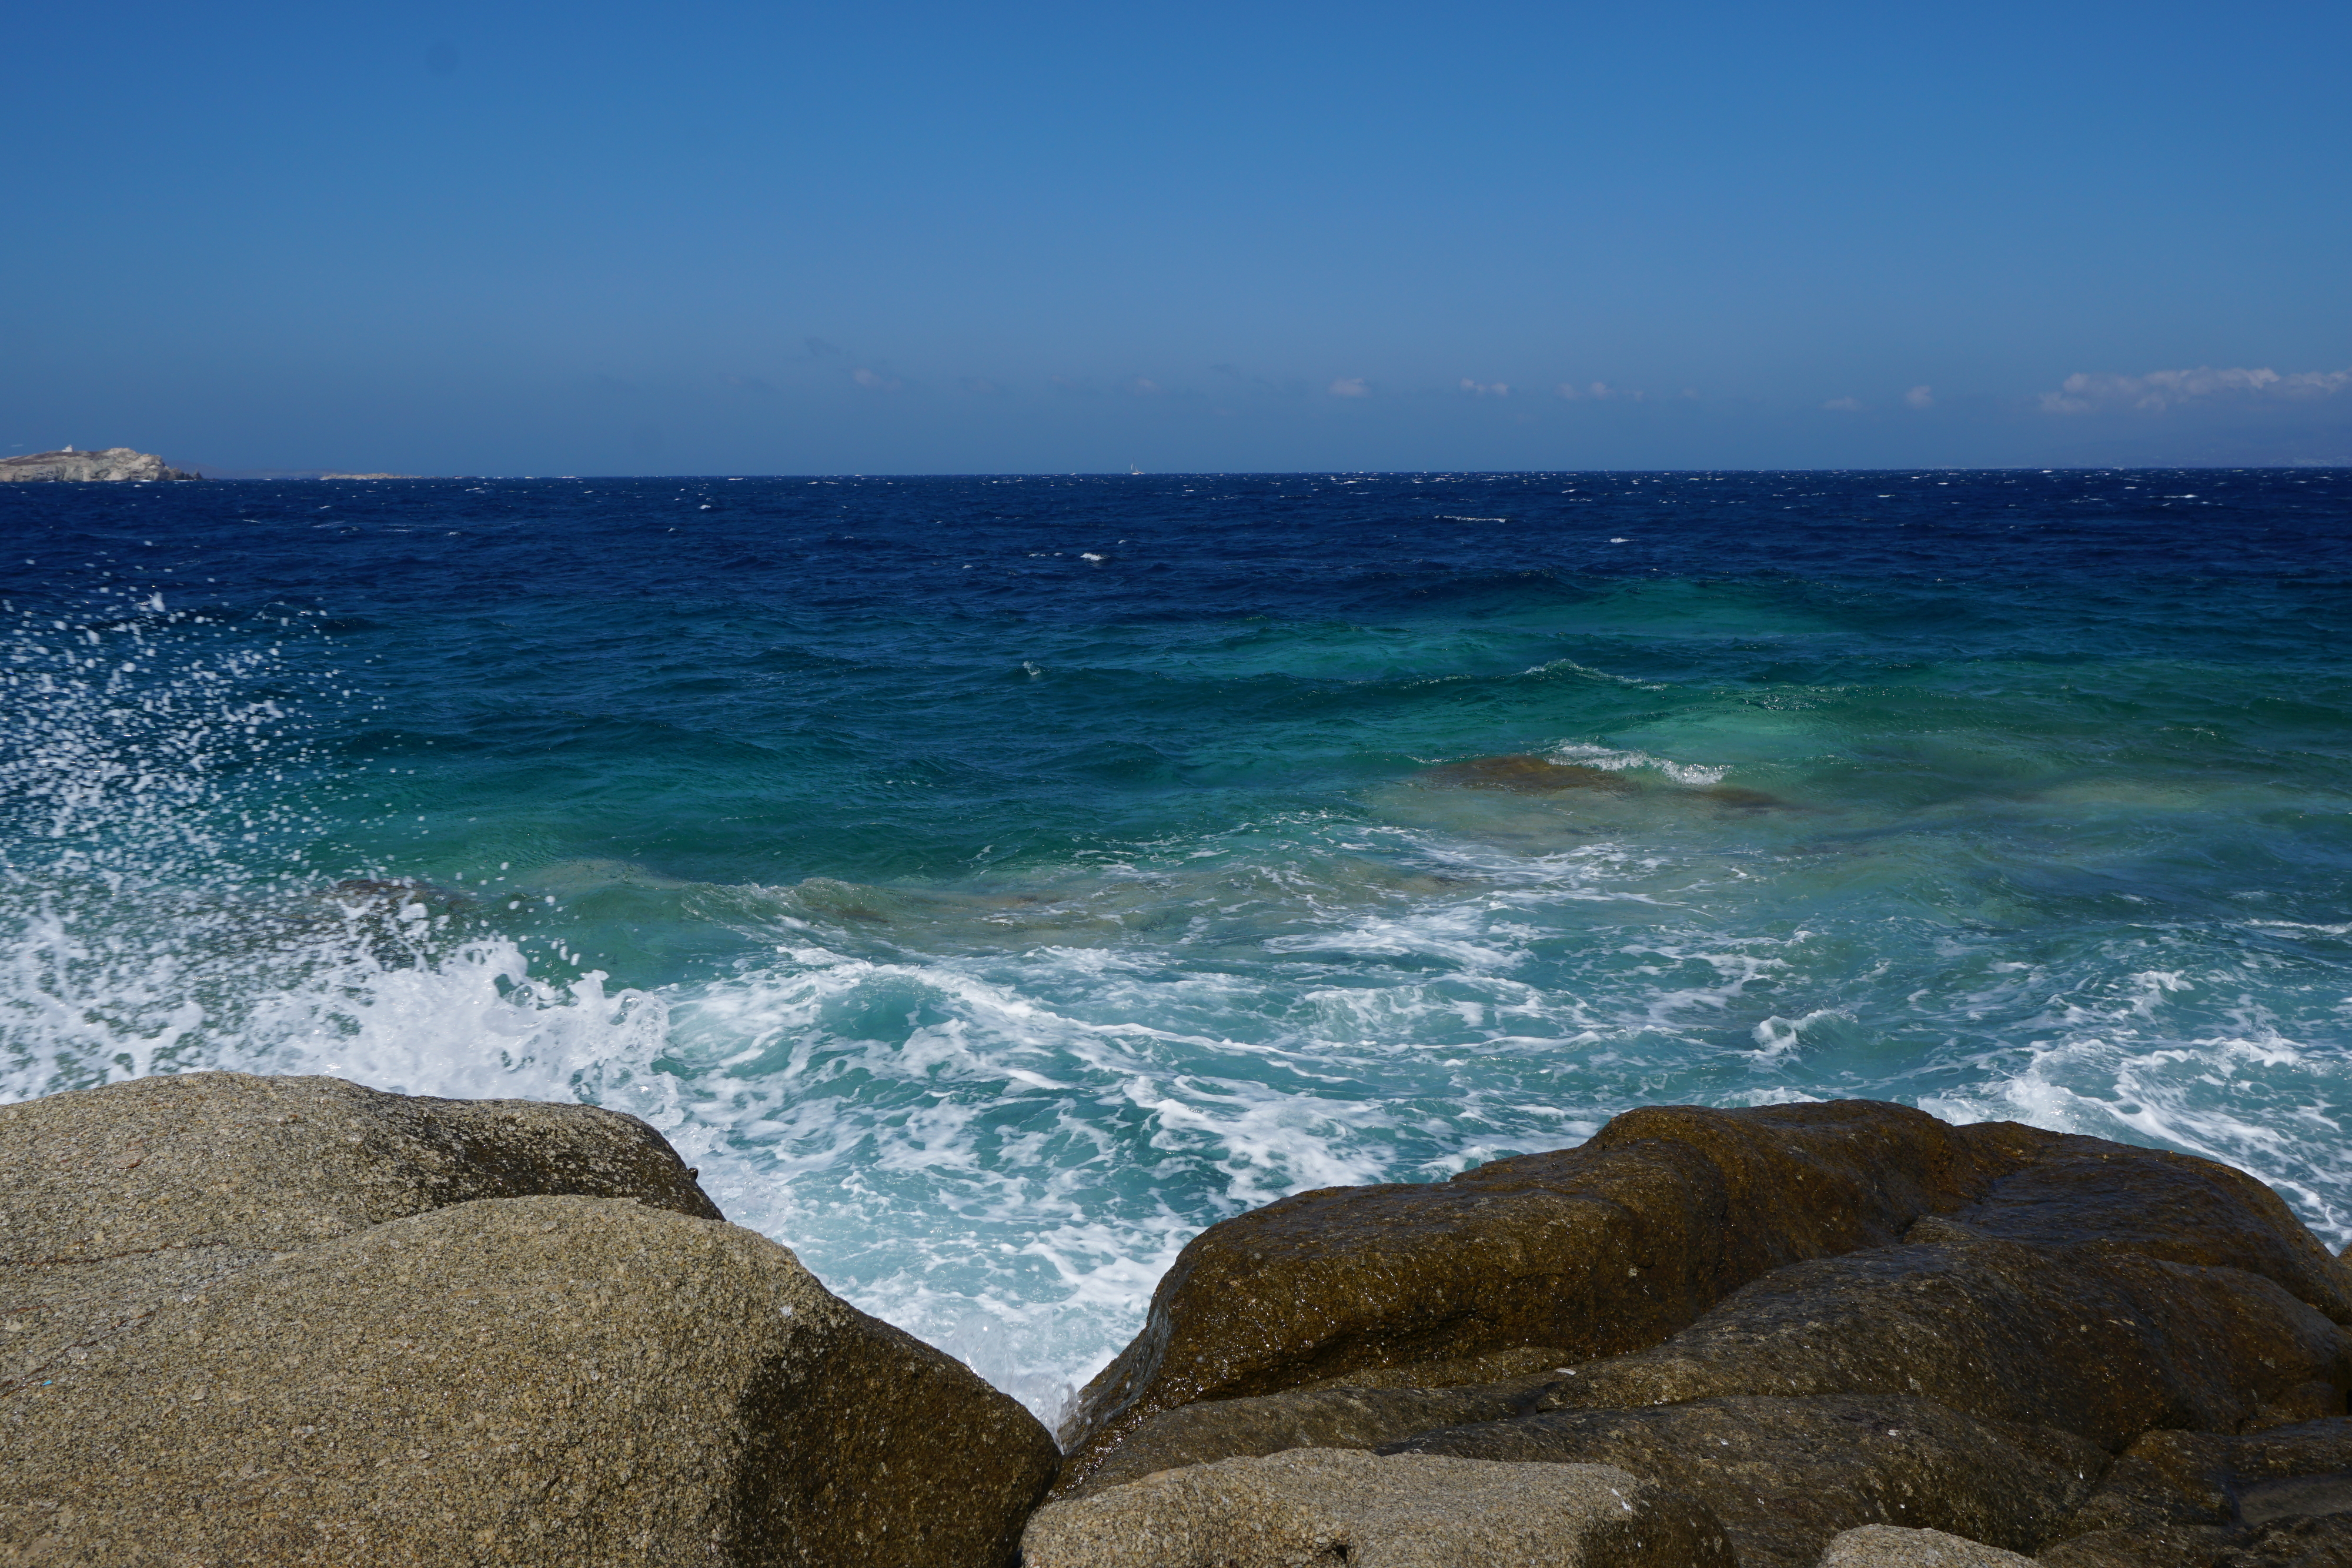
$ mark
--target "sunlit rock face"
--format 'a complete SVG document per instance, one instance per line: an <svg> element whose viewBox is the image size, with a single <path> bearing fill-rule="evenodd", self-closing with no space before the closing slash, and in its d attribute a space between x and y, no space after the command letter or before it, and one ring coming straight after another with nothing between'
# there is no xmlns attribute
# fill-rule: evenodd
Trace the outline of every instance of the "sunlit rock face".
<svg viewBox="0 0 2352 1568"><path fill-rule="evenodd" d="M79 453L70 449L0 459L0 481L139 481L193 480L202 478L201 474L172 468L155 455L140 453L128 446Z"/></svg>

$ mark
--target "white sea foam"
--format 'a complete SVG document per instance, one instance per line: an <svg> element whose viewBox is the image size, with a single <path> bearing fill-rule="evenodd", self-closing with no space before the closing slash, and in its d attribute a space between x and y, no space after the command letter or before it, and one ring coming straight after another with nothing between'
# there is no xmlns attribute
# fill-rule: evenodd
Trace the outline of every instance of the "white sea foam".
<svg viewBox="0 0 2352 1568"><path fill-rule="evenodd" d="M1625 750L1587 743L1564 742L1553 747L1549 755L1560 760L1613 771L1651 769L1688 786L1707 786L1720 783L1729 769L1726 767L1685 763L1635 750Z"/></svg>
<svg viewBox="0 0 2352 1568"><path fill-rule="evenodd" d="M742 938L730 959L655 989L625 988L536 955L524 932L387 887L330 890L331 868L268 863L299 741L254 690L273 667L228 662L202 633L156 647L157 665L110 687L87 640L37 628L9 678L44 677L0 767L26 822L0 869L0 1095L202 1067L328 1072L411 1092L589 1100L642 1113L671 1137L730 1217L785 1241L847 1298L952 1352L1047 1416L1135 1332L1152 1288L1185 1241L1215 1218L1314 1186L1443 1177L1488 1159L1577 1142L1624 1106L1669 1099L1745 1105L1886 1093L1961 1119L2000 1116L2217 1155L2263 1174L2338 1246L2352 1234L2352 1168L2339 1130L2352 1086L2334 925L2267 920L2233 931L2132 926L2093 937L2000 929L1957 903L1920 907L1953 877L1940 839L1766 859L1747 826L1528 847L1455 829L1306 811L1134 848L1120 862L1042 873L1022 898L958 888L711 887L585 862L541 873L551 894L625 882ZM1724 770L1583 745L1556 755L1706 785Z"/></svg>

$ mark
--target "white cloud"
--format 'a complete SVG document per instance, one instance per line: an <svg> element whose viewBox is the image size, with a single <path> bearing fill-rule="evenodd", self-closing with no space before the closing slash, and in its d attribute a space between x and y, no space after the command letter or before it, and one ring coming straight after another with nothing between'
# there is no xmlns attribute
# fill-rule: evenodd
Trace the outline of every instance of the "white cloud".
<svg viewBox="0 0 2352 1568"><path fill-rule="evenodd" d="M1863 411L1864 406L1859 400L1849 396L1826 401L1822 406L1824 410L1851 413L1858 413Z"/></svg>
<svg viewBox="0 0 2352 1568"><path fill-rule="evenodd" d="M2352 371L2280 373L2269 368L2207 368L2159 371L2136 376L2076 373L2068 377L2058 391L2042 393L2040 402L2043 413L2078 413L2124 406L2151 412L2205 400L2230 398L2293 399L2328 396L2352 386Z"/></svg>
<svg viewBox="0 0 2352 1568"><path fill-rule="evenodd" d="M1360 398L1370 396L1370 392L1365 377L1334 379L1327 389L1331 396L1348 398Z"/></svg>
<svg viewBox="0 0 2352 1568"><path fill-rule="evenodd" d="M856 385L868 391L886 392L897 392L904 390L904 382L882 375L869 369L861 367L851 371L850 378Z"/></svg>
<svg viewBox="0 0 2352 1568"><path fill-rule="evenodd" d="M1480 383L1469 378L1464 378L1460 382L1461 389L1465 392L1475 396L1507 397L1511 390L1507 383Z"/></svg>
<svg viewBox="0 0 2352 1568"><path fill-rule="evenodd" d="M1589 398L1597 401L1619 400L1639 402L1645 400L1646 393L1639 390L1612 387L1604 382L1597 381L1581 386L1571 382L1558 383L1557 393L1563 399L1574 401Z"/></svg>
<svg viewBox="0 0 2352 1568"><path fill-rule="evenodd" d="M1911 388L1904 396L1905 404L1915 409L1926 409L1934 405L1935 400L1931 386L1923 384Z"/></svg>

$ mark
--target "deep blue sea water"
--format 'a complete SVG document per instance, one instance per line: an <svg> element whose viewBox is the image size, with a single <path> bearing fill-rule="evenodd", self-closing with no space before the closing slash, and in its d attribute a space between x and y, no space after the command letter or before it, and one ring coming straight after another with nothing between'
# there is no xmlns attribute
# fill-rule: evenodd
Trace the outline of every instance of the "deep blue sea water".
<svg viewBox="0 0 2352 1568"><path fill-rule="evenodd" d="M2258 1172L2336 1246L2352 1238L2352 472L2200 471L312 482L0 486L0 1095L209 1066L332 1073L412 1092L585 1098L646 1114L676 1141L730 1216L785 1240L836 1291L958 1354L1045 1413L1126 1341L1173 1252L1203 1225L1288 1192L1333 1183L1435 1179L1498 1155L1572 1144L1626 1106L1870 1095L2214 1155ZM1424 769L1510 754L1585 765L1617 785L1526 794Z"/></svg>

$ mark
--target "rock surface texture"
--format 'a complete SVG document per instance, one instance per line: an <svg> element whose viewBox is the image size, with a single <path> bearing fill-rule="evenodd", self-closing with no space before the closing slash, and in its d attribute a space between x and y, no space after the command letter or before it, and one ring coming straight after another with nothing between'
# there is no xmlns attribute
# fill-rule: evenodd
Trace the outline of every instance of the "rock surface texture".
<svg viewBox="0 0 2352 1568"><path fill-rule="evenodd" d="M2207 1565L2293 1562L2332 1539L2341 1556L2315 1558L2315 1563L2352 1563L2352 1420L2338 1416L2242 1434L2163 1430L2143 1435L2116 1460L2091 1498L2067 1522L2065 1541L2044 1552L2048 1561L2078 1568L2136 1563Z"/></svg>
<svg viewBox="0 0 2352 1568"><path fill-rule="evenodd" d="M0 1564L216 1568L316 1564L972 1568L2352 1568L2352 1274L2258 1181L2211 1162L2003 1124L1955 1127L1905 1107L1854 1102L1727 1111L1664 1106L1627 1113L1580 1149L1500 1161L1445 1183L1307 1192L1204 1231L1163 1280L1142 1333L1081 1396L1065 1462L1037 1422L958 1363L831 1296L782 1246L725 1222L666 1141L638 1119L586 1106L407 1098L329 1080L203 1072L0 1106Z"/></svg>
<svg viewBox="0 0 2352 1568"><path fill-rule="evenodd" d="M1204 1231L1163 1280L1143 1333L1082 1395L1054 1509L1111 1504L1247 1458L1259 1463L1340 1449L1498 1465L1612 1466L1706 1511L1745 1568L1815 1568L1816 1563L2010 1563L2352 1567L2352 1271L2252 1177L2205 1160L2003 1124L1953 1127L1903 1107L1846 1102L1727 1113L1662 1107L1626 1113L1579 1150L1500 1161L1447 1183L1306 1193Z"/></svg>
<svg viewBox="0 0 2352 1568"><path fill-rule="evenodd" d="M1541 1461L1614 1464L1698 1500L1720 1520L1744 1568L1810 1568L1842 1531L1875 1523L1936 1529L2026 1552L2055 1531L2091 1491L2108 1457L2094 1445L2048 1429L1979 1422L1917 1397L1832 1396L1801 1399L1727 1398L1633 1409L1580 1410L1433 1432L1386 1450L1517 1462Z"/></svg>
<svg viewBox="0 0 2352 1568"><path fill-rule="evenodd" d="M1027 1413L950 1358L839 1301L777 1243L724 1222L659 1134L634 1118L589 1107L408 1099L333 1081L203 1073L79 1092L0 1110L0 1316L8 1360L0 1390L0 1562L75 1564L1003 1564L1055 1461L1050 1439Z"/></svg>
<svg viewBox="0 0 2352 1568"><path fill-rule="evenodd" d="M1821 1560L1820 1568L2031 1568L2033 1559L1937 1531L1906 1529L1894 1526L1865 1526L1839 1534Z"/></svg>
<svg viewBox="0 0 2352 1568"><path fill-rule="evenodd" d="M1735 1112L1675 1106L1627 1112L1577 1150L1499 1160L1443 1183L1327 1189L1298 1195L1214 1226L1186 1247L1157 1290L1142 1334L1086 1387L1064 1432L1070 1485L1082 1482L1108 1448L1151 1414L1205 1399L1260 1395L1440 1362L1463 1384L1523 1372L1530 1349L1559 1366L1645 1347L1685 1326L1737 1286L1790 1262L1895 1242L1918 1217L1975 1203L2053 1135L2017 1127L1954 1128L1914 1109L1864 1101ZM1513 1358L1510 1374L1475 1372L1483 1359Z"/></svg>
<svg viewBox="0 0 2352 1568"><path fill-rule="evenodd" d="M1728 1543L1703 1510L1654 1484L1602 1465L1487 1464L1424 1458L1378 1458L1360 1452L1311 1448L1166 1471L1086 1500L1055 1502L1034 1516L1023 1544L1025 1568L1735 1568Z"/></svg>
<svg viewBox="0 0 2352 1568"><path fill-rule="evenodd" d="M201 479L202 475L169 467L160 457L124 446L91 452L61 451L0 458L0 481L172 481Z"/></svg>

